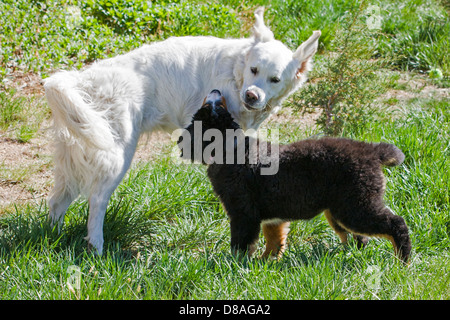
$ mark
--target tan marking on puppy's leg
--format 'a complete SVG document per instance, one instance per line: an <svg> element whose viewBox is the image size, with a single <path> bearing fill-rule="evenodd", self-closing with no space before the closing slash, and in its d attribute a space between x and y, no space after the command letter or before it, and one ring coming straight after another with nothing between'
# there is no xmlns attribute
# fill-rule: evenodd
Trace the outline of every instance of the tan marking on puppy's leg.
<svg viewBox="0 0 450 320"><path fill-rule="evenodd" d="M341 241L343 244L347 244L347 231L342 228L332 216L331 212L328 209L324 211L324 214L328 222L333 229L339 237Z"/></svg>
<svg viewBox="0 0 450 320"><path fill-rule="evenodd" d="M396 257L402 261L404 262L402 263L408 264L408 261L406 261L404 256L403 255L403 254L399 248L397 243L395 241L393 236L388 234L373 234L375 235L371 235L371 236L379 238L384 238L390 241L393 247Z"/></svg>
<svg viewBox="0 0 450 320"><path fill-rule="evenodd" d="M283 222L279 223L267 223L262 225L263 234L266 240L266 247L265 251L262 256L262 258L266 258L270 256L274 256L278 259L280 259L285 249L286 245L287 236L290 229L289 228L290 222Z"/></svg>
<svg viewBox="0 0 450 320"><path fill-rule="evenodd" d="M397 245L393 237L394 236L392 236L388 234L373 234L372 237L383 238L387 239L388 240L392 243L394 250L394 252L398 257L399 253L398 247Z"/></svg>
<svg viewBox="0 0 450 320"><path fill-rule="evenodd" d="M362 236L369 237L384 238L390 241L393 247L395 255L400 259L402 260L402 255L395 241L393 236L388 234L372 234L357 232L355 232L351 230L348 231L351 232L354 234Z"/></svg>

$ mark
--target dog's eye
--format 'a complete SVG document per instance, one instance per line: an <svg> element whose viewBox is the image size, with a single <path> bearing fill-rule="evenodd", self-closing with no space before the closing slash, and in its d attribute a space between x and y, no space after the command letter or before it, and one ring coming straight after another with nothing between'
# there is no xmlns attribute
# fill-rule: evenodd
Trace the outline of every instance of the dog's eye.
<svg viewBox="0 0 450 320"><path fill-rule="evenodd" d="M271 79L270 77L270 82L275 83L276 83L280 82L280 78L276 77L272 77Z"/></svg>
<svg viewBox="0 0 450 320"><path fill-rule="evenodd" d="M250 69L252 73L252 74L256 75L258 73L258 69L255 67L251 67Z"/></svg>

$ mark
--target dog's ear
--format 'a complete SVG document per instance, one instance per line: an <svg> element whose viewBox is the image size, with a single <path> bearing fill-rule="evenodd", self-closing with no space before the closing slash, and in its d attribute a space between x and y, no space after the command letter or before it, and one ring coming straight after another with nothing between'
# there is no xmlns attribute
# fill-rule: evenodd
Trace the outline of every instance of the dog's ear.
<svg viewBox="0 0 450 320"><path fill-rule="evenodd" d="M267 42L273 40L274 40L274 35L272 31L265 25L264 20L263 13L264 15L264 7L259 7L255 12L255 19L256 19L255 23L253 27L253 34L256 42Z"/></svg>
<svg viewBox="0 0 450 320"><path fill-rule="evenodd" d="M222 106L227 112L228 110L228 109L225 97L223 96L221 98Z"/></svg>
<svg viewBox="0 0 450 320"><path fill-rule="evenodd" d="M318 48L318 40L321 34L321 31L314 31L312 36L300 45L293 55L293 59L297 60L301 64L297 70L296 75L297 78L300 78L303 73L308 70L311 59L316 52Z"/></svg>

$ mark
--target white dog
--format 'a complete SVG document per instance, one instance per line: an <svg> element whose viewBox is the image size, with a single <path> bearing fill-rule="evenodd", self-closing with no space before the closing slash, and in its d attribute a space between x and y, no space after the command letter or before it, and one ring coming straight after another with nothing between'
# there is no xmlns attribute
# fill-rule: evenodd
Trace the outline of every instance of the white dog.
<svg viewBox="0 0 450 320"><path fill-rule="evenodd" d="M186 127L191 121L193 114L200 108L203 98L214 88L220 89L226 99L229 111L243 129L257 129L263 120L278 110L281 102L306 81L307 73L311 66L311 59L317 49L320 30L316 32L293 53L282 43L275 40L273 34L263 21L263 7L255 11L256 22L253 28L253 37L248 39L220 39L212 37L174 37L164 41L145 46L123 55L97 62L82 71L59 72L47 79L44 84L47 99L53 115L56 143L55 158L55 185L49 201L50 212L49 217L52 222L62 224L64 215L71 202L81 194L89 199L88 244L101 255L103 246L103 221L109 199L130 166L140 134L161 129L170 133L176 129Z"/></svg>

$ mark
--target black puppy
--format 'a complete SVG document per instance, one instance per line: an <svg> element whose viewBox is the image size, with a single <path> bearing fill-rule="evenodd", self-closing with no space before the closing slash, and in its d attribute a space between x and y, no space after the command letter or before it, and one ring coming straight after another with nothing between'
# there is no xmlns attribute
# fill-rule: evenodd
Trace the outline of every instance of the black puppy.
<svg viewBox="0 0 450 320"><path fill-rule="evenodd" d="M385 179L382 170L382 165L395 166L403 163L404 155L396 146L385 143L367 143L341 138L332 138L310 139L286 145L275 146L268 142L245 136L226 109L225 101L218 90L214 90L205 99L204 105L198 111L178 143L183 152L183 157L209 164L208 176L230 219L232 252L243 251L250 255L254 252L261 225L266 242L266 248L263 257L271 255L280 257L285 247L290 221L297 219L310 219L322 212L343 243L347 242L347 234L352 233L360 246L364 246L368 240L366 236L383 237L391 241L397 254L402 261L407 262L411 251L411 245L407 226L403 218L392 213L384 204ZM229 143L230 139L224 138L218 144L217 137L204 139L204 135L211 129L220 132L224 137L234 132L241 131L232 138L233 143ZM278 170L275 174L261 174L263 169L275 163ZM204 151L214 143L216 147L206 159L204 153L198 151ZM240 146L244 146L244 161L239 162L238 150ZM267 144L266 152L262 155L259 146L263 143Z"/></svg>

